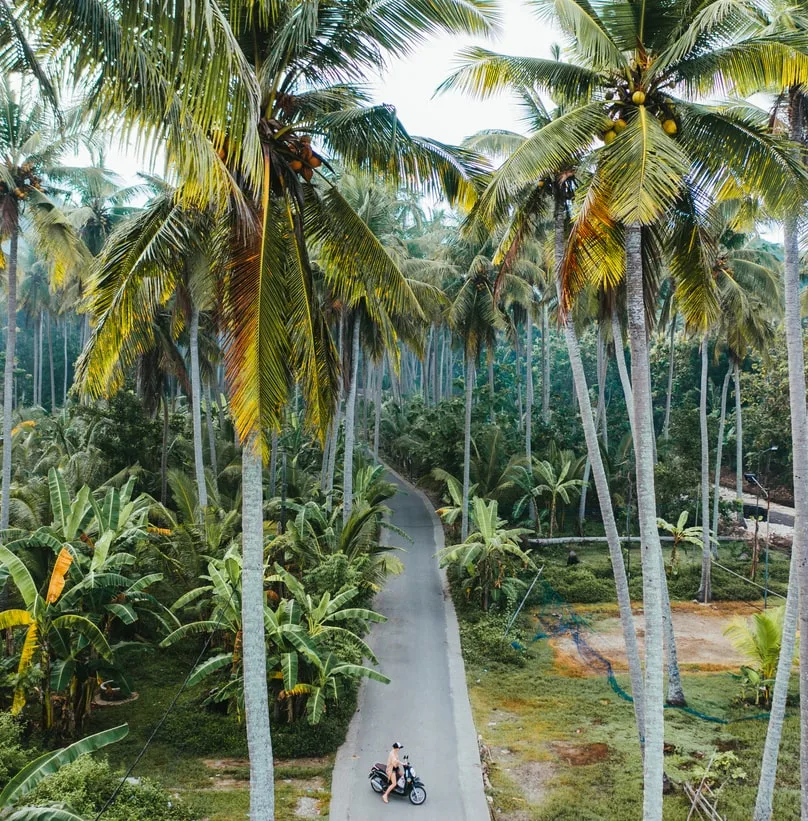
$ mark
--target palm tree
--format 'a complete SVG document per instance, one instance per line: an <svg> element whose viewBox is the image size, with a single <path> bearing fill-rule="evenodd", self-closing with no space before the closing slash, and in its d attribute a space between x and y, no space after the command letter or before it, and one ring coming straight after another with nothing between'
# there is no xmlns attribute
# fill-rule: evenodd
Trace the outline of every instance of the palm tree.
<svg viewBox="0 0 808 821"><path fill-rule="evenodd" d="M461 521L461 538L464 542L469 532L469 496L471 453L471 420L473 389L473 377L483 346L492 347L496 329L502 321L494 300L490 261L482 256L476 256L472 262L465 279L450 308L449 319L452 330L463 340L464 358L465 407L464 438L463 486Z"/></svg>
<svg viewBox="0 0 808 821"><path fill-rule="evenodd" d="M805 174L785 147L767 133L767 115L742 105L723 110L676 96L672 89L708 91L730 85L740 76L749 86L786 75L794 50L775 32L761 32L716 12L719 3L709 1L695 15L622 0L601 9L582 2L540 2L547 14L557 13L570 42L573 64L535 58L504 57L478 48L464 51L466 64L445 84L485 95L513 83L549 90L564 100L567 111L514 152L480 202L480 215L490 218L527 184L557 171L559 163L587 153L595 137L603 136L605 145L593 152L587 186L581 186L578 211L562 271L562 310L568 310L572 299L585 283L625 280L631 357L639 520L643 547L643 578L646 624L646 751L644 763L644 817L650 821L661 818L663 769L662 570L654 482L654 437L649 370L646 289L660 255L662 226L670 230L669 256L683 314L694 329L704 329L717 310L715 286L704 263L694 202L710 202L723 186L734 190L739 179L771 200L796 199Z"/></svg>
<svg viewBox="0 0 808 821"><path fill-rule="evenodd" d="M85 258L83 247L64 216L44 191L48 174L56 172L56 162L66 146L65 141L57 135L54 122L42 103L36 101L27 84L17 93L6 76L0 83L0 182L0 240L9 241L9 251L5 262L7 286L7 324L3 402L3 444L2 481L0 485L0 529L8 528L11 472L12 418L13 408L17 302L17 269L21 232L26 230L40 256L50 261L55 284L59 284L69 270Z"/></svg>

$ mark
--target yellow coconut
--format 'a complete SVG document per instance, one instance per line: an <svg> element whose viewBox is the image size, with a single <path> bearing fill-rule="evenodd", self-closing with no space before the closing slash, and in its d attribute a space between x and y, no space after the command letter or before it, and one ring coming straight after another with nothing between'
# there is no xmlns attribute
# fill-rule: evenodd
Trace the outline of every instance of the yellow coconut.
<svg viewBox="0 0 808 821"><path fill-rule="evenodd" d="M678 127L676 121L672 119L665 119L662 123L662 127L665 132L669 135L674 135L678 132Z"/></svg>
<svg viewBox="0 0 808 821"><path fill-rule="evenodd" d="M627 124L621 117L614 122L613 129L618 134L625 129Z"/></svg>
<svg viewBox="0 0 808 821"><path fill-rule="evenodd" d="M646 100L646 95L644 91L639 90L632 93L632 102L636 105L643 105Z"/></svg>
<svg viewBox="0 0 808 821"><path fill-rule="evenodd" d="M608 131L603 135L603 140L605 144L609 145L615 140L617 136L617 132L612 129Z"/></svg>

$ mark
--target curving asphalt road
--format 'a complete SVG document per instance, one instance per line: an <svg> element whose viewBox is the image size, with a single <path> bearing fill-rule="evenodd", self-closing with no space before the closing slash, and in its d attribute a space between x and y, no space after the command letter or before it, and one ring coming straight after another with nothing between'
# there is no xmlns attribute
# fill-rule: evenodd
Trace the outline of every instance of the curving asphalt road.
<svg viewBox="0 0 808 821"><path fill-rule="evenodd" d="M425 821L489 821L490 816L483 788L475 730L472 721L454 610L434 554L443 544L442 528L431 506L422 495L398 477L393 477L400 491L391 501L392 522L414 539L411 545L395 533L389 533L390 544L406 547L406 553L399 554L406 567L404 574L390 580L384 591L376 598L374 608L387 616L389 621L374 628L369 642L378 657L381 670L393 680L389 686L365 681L346 741L338 752L333 779L329 821L378 821L385 818ZM427 800L423 806L412 806L408 800L392 795L388 806L371 789L367 776L374 761L384 761L393 741L400 741L426 786Z"/></svg>

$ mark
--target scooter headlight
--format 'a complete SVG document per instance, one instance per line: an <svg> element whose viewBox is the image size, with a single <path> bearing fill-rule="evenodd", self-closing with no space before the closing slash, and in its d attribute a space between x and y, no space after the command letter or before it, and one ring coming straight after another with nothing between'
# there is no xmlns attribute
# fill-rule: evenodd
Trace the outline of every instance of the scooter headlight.
<svg viewBox="0 0 808 821"><path fill-rule="evenodd" d="M412 776L414 776L416 775L416 771L412 768L411 768L410 772Z"/></svg>

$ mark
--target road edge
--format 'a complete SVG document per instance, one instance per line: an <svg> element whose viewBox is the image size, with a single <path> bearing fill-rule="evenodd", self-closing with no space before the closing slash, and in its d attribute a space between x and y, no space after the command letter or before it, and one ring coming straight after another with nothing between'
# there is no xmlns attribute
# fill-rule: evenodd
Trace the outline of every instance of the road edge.
<svg viewBox="0 0 808 821"><path fill-rule="evenodd" d="M465 817L465 821L490 821L491 815L484 789L477 733L473 719L461 646L458 621L450 591L445 568L439 568L443 596L448 654L449 683L457 743L459 774ZM445 542L443 527L428 496L386 463L382 462L386 469L422 500L432 520L436 552L444 546Z"/></svg>

